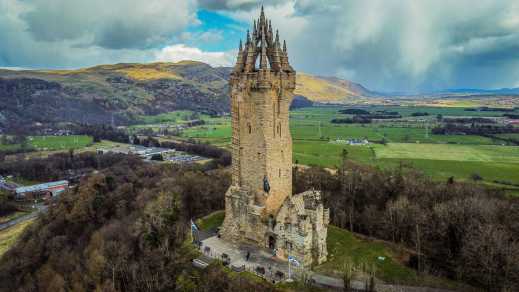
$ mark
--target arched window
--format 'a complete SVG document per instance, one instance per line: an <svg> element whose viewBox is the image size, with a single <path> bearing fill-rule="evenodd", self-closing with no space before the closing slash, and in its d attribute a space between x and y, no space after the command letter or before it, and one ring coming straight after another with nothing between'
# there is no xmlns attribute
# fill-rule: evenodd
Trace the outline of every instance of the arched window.
<svg viewBox="0 0 519 292"><path fill-rule="evenodd" d="M248 131L250 135L252 131L252 129L251 124L249 123L247 125L248 127Z"/></svg>

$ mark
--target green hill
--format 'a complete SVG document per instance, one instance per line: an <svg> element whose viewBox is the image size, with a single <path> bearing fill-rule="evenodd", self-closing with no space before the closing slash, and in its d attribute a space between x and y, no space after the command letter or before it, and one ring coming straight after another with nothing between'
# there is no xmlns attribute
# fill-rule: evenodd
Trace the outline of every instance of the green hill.
<svg viewBox="0 0 519 292"><path fill-rule="evenodd" d="M201 112L229 112L228 81L232 68L224 67L212 67L204 63L191 61L183 61L176 63L122 64L104 65L74 70L0 70L0 129L20 125L49 124L62 122L104 124L114 122L119 125L132 123L137 116L161 114L175 110L191 110ZM335 78L317 77L302 73L298 77L296 95L318 102L362 102L371 94L361 85Z"/></svg>
<svg viewBox="0 0 519 292"><path fill-rule="evenodd" d="M176 63L127 64L103 65L85 69L44 71L24 70L20 71L0 70L0 127L8 127L21 124L66 122L108 124L114 119L117 124L125 124L132 121L137 115L162 113L182 109L221 112L227 111L229 104L227 85L227 80L230 72L230 68L214 68L204 63L183 61Z"/></svg>

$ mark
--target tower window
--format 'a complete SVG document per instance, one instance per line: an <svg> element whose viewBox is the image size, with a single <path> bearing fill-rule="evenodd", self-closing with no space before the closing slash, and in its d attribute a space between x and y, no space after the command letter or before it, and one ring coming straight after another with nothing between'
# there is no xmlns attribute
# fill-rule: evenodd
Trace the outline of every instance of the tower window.
<svg viewBox="0 0 519 292"><path fill-rule="evenodd" d="M279 169L279 177L281 177L281 169Z"/></svg>
<svg viewBox="0 0 519 292"><path fill-rule="evenodd" d="M252 131L252 129L251 124L249 123L247 125L248 127L248 131L250 135Z"/></svg>

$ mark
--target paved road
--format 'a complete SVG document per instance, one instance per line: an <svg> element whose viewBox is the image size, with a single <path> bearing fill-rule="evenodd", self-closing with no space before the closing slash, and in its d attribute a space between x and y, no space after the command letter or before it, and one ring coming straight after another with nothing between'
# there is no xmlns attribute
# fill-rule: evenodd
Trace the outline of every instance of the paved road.
<svg viewBox="0 0 519 292"><path fill-rule="evenodd" d="M37 217L39 214L47 211L48 207L44 205L37 205L35 210L32 212L28 214L9 221L4 223L0 224L0 231L8 228L26 221Z"/></svg>

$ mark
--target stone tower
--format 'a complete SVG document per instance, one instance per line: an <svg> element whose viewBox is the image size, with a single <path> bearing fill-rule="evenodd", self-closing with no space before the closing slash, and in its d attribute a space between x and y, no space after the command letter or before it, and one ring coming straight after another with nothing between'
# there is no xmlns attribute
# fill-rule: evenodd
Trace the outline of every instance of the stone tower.
<svg viewBox="0 0 519 292"><path fill-rule="evenodd" d="M292 199L292 143L289 126L289 108L292 101L296 78L296 71L289 65L286 43L281 44L278 31L274 33L271 23L266 17L262 6L260 18L254 21L252 35L248 30L245 45L240 41L237 61L230 79L232 126L232 184L226 195L226 216L221 233L224 238L234 241L249 241L265 247L279 250L282 257L284 248L277 240L281 238L275 231L280 210L291 209L282 207ZM327 210L318 221L328 223ZM320 202L320 193L317 197Z"/></svg>
<svg viewBox="0 0 519 292"><path fill-rule="evenodd" d="M289 128L288 113L294 90L296 72L289 66L286 45L281 47L278 33L274 36L272 27L262 10L260 18L254 25L252 36L248 35L244 48L240 45L238 60L230 79L233 140L232 141L233 167L233 184L253 194L256 205L266 206L265 211L271 214L276 211L291 192L292 180L291 172L292 166L292 143Z"/></svg>

